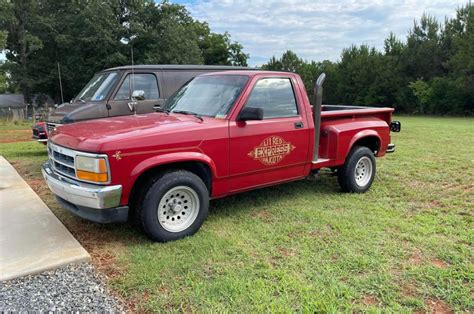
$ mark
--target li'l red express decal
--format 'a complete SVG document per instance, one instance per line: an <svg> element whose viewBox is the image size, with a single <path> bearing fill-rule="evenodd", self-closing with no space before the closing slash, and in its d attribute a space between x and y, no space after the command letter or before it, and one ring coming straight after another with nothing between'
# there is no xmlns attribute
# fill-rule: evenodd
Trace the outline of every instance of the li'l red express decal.
<svg viewBox="0 0 474 314"><path fill-rule="evenodd" d="M263 164L268 166L277 164L282 161L284 157L291 153L295 148L295 146L288 142L287 142L282 138L278 136L270 136L265 139L257 146L251 151L248 154L250 157L261 162Z"/></svg>

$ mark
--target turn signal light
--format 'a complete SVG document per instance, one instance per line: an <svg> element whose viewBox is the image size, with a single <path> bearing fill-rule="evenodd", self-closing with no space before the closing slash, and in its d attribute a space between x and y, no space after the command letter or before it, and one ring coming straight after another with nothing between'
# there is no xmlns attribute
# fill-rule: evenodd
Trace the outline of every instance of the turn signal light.
<svg viewBox="0 0 474 314"><path fill-rule="evenodd" d="M97 173L80 170L77 170L76 173L78 179L84 180L93 182L104 183L108 181L108 178L107 173Z"/></svg>

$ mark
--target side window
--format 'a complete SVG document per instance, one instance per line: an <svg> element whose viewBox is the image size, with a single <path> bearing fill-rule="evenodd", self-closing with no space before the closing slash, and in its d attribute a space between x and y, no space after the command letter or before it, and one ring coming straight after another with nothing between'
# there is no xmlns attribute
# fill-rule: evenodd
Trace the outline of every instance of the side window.
<svg viewBox="0 0 474 314"><path fill-rule="evenodd" d="M289 78L266 78L258 81L255 85L246 104L247 107L262 108L263 110L264 119L283 117L289 117L296 116L298 113L294 92Z"/></svg>
<svg viewBox="0 0 474 314"><path fill-rule="evenodd" d="M137 74L128 74L115 96L114 99L117 100L126 100L130 99L133 90L143 90L145 93L145 99L159 99L159 94L157 82L155 75L151 74L143 74L139 73Z"/></svg>

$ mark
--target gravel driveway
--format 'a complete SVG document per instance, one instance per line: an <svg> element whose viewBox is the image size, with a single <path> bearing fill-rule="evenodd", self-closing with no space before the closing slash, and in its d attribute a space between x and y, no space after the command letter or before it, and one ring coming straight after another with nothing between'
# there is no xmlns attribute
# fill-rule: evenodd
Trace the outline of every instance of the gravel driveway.
<svg viewBox="0 0 474 314"><path fill-rule="evenodd" d="M109 294L102 279L100 279L90 263L82 263L65 266L57 269L4 282L0 282L0 312L6 312L13 311L17 312L30 311L54 311L109 312L122 312L125 310L118 300Z"/></svg>

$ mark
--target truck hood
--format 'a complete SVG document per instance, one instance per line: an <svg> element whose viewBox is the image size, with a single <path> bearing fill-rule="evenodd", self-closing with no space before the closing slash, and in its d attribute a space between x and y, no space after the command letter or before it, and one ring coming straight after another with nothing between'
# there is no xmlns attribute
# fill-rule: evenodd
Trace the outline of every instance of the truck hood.
<svg viewBox="0 0 474 314"><path fill-rule="evenodd" d="M125 142L130 143L131 140L139 138L156 137L170 132L175 133L183 130L187 130L198 127L202 127L202 122L194 117L177 114L152 113L148 114L125 116L103 119L99 119L63 125L58 127L51 134L51 141L62 146L77 150L96 153L111 149L115 149L114 146L118 147ZM103 147L107 144L107 148Z"/></svg>
<svg viewBox="0 0 474 314"><path fill-rule="evenodd" d="M83 120L87 118L98 118L105 117L106 112L101 114L98 107L104 107L106 104L99 102L89 102L83 103L79 101L78 102L68 103L64 103L57 107L54 111L49 114L48 121L55 123L70 123L79 120ZM96 116L89 117L91 114Z"/></svg>

